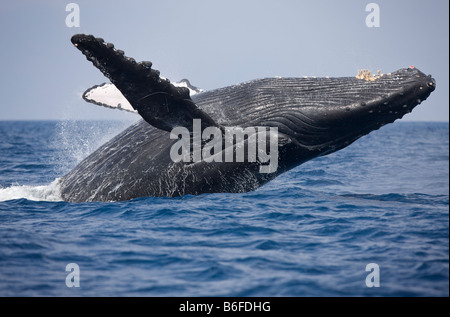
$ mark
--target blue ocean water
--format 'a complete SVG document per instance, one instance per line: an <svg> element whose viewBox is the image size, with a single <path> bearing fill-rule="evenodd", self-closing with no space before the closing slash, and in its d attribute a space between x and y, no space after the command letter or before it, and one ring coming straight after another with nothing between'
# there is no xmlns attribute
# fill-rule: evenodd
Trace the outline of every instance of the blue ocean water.
<svg viewBox="0 0 450 317"><path fill-rule="evenodd" d="M54 182L88 154L128 124L121 122L26 122L0 121L0 296L449 296L449 123L396 122L366 136L344 150L305 163L256 191L244 194L209 194L176 198L141 198L130 201L109 203L69 203L58 201ZM70 262L79 266L79 287L67 287L65 278L74 272L65 271ZM366 277L377 272L365 271L368 263L376 263L379 268L379 287L367 287Z"/></svg>

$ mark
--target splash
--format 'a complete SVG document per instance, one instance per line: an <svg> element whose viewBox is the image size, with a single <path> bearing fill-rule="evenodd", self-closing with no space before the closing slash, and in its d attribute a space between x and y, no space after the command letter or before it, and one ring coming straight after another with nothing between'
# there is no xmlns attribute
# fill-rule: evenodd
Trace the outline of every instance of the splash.
<svg viewBox="0 0 450 317"><path fill-rule="evenodd" d="M30 185L15 185L8 187L4 188L0 188L0 201L4 201L18 199L26 199L36 201L62 201L61 195L60 193L59 178L56 178L51 184L47 185L34 186Z"/></svg>
<svg viewBox="0 0 450 317"><path fill-rule="evenodd" d="M54 146L58 149L57 153L53 159L57 175L64 175L90 154L102 145L129 126L133 121L129 120L117 121L86 121L66 120L58 123L53 140Z"/></svg>
<svg viewBox="0 0 450 317"><path fill-rule="evenodd" d="M66 120L55 124L53 132L49 129L50 138L48 134L39 135L39 140L48 139L47 144L40 143L36 146L44 147L48 146L45 153L39 154L38 157L31 156L29 162L27 156L23 157L25 164L39 164L39 168L34 171L36 174L45 173L50 177L39 177L38 181L34 176L25 180L7 178L0 187L0 201L5 201L19 199L25 199L35 201L62 201L59 183L60 178L68 172L81 161L100 146L129 125L131 121L82 121ZM35 167L27 167L27 171L30 172ZM11 170L18 164L12 164ZM47 179L41 183L42 178ZM31 146L31 151L35 151ZM23 145L16 145L19 147Z"/></svg>

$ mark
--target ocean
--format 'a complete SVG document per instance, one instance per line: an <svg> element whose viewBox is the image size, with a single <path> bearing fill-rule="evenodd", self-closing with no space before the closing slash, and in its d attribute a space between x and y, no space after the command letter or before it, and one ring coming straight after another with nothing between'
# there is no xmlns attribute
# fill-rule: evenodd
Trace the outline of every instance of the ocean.
<svg viewBox="0 0 450 317"><path fill-rule="evenodd" d="M243 194L208 194L175 198L144 197L124 202L67 203L59 200L55 180L66 173L91 152L131 123L116 121L0 121L0 296L254 296L258 297L349 296L449 296L449 123L396 122L371 133L343 150L308 162L284 174L256 191Z"/></svg>

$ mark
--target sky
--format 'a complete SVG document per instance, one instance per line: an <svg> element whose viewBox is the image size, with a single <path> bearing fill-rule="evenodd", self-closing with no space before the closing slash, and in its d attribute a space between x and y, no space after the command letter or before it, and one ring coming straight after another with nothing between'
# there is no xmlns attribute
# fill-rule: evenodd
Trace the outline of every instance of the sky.
<svg viewBox="0 0 450 317"><path fill-rule="evenodd" d="M449 121L449 0L419 1L415 0L373 1L379 8L379 27L367 27L366 17L376 12L367 12L366 7L371 1L353 0L330 0L304 1L298 0L229 0L225 1L205 0L113 1L6 0L0 5L0 120L23 120L134 119L136 115L87 103L80 97L87 88L109 81L70 43L71 36L77 33L92 34L114 44L116 48L124 50L126 55L138 61L149 60L162 75L173 82L186 78L195 86L209 90L259 78L279 76L284 77L321 76L339 77L356 75L359 68L387 73L413 65L436 79L437 87L429 98L403 119L411 121ZM73 12L66 11L66 5L72 2L79 6L79 28L66 24L66 17Z"/></svg>

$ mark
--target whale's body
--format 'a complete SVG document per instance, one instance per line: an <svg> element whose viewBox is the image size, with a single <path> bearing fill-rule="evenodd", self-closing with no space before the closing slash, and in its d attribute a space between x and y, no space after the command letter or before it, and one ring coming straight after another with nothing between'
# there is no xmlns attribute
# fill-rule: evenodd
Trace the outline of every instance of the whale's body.
<svg viewBox="0 0 450 317"><path fill-rule="evenodd" d="M61 179L61 196L68 201L117 201L146 196L163 196L172 197L189 194L228 192L235 193L254 190L281 174L312 158L328 154L345 147L364 135L400 118L426 99L435 88L435 80L413 67L399 70L391 74L359 78L353 77L331 78L265 78L189 96L189 91L174 86L159 76L159 72L152 69L149 62L138 63L124 56L122 51L114 49L112 45L92 36L76 35L71 40L95 66L101 70L122 93L132 106L144 119L133 125L99 148ZM201 129L213 128L223 132L229 127L251 128L256 127L277 128L277 163L276 170L266 173L260 171L265 164L263 160L250 160L247 156L243 162L192 160L188 162L174 161L171 151L180 140L169 136L174 128L181 127L188 131L191 138L195 138L194 121L201 122ZM248 134L244 142L246 149L254 139ZM231 144L232 151L236 152L239 144ZM227 145L222 142L224 153ZM271 143L267 133L267 144ZM220 152L221 159L226 156Z"/></svg>

